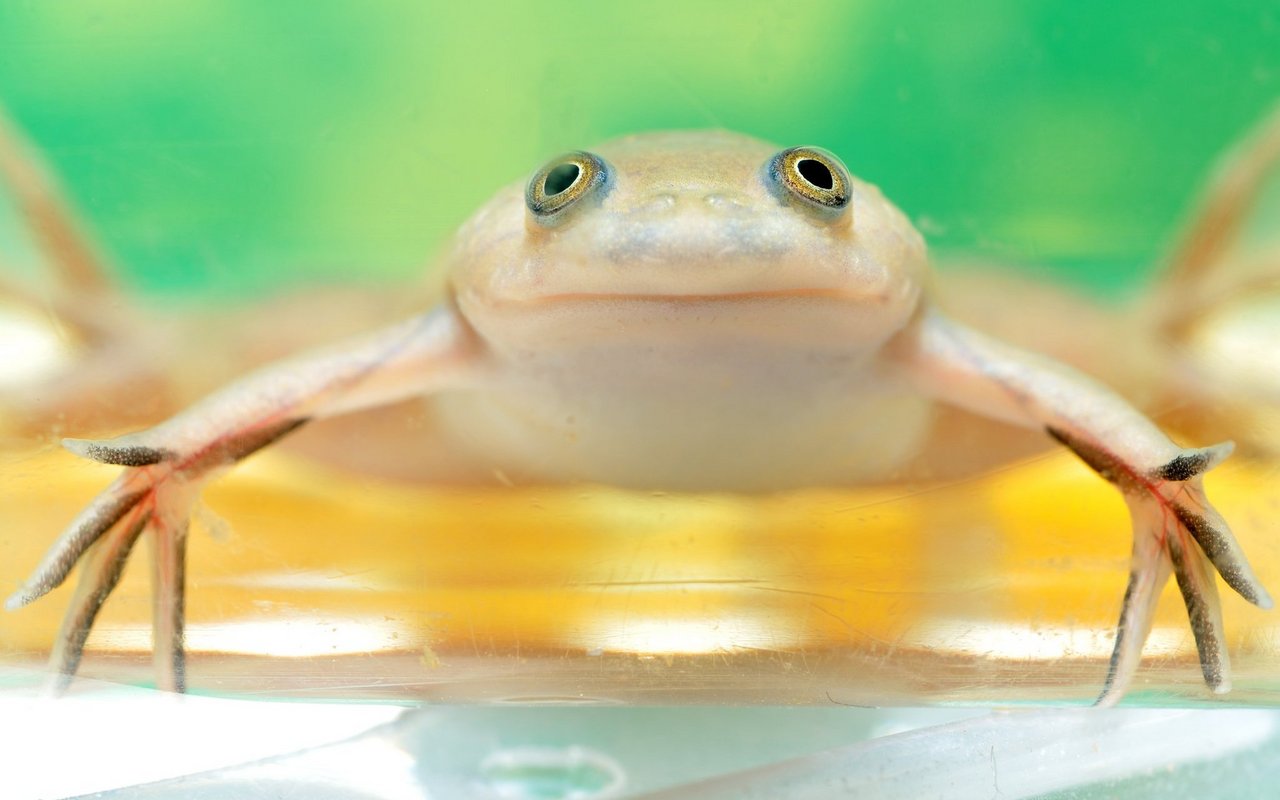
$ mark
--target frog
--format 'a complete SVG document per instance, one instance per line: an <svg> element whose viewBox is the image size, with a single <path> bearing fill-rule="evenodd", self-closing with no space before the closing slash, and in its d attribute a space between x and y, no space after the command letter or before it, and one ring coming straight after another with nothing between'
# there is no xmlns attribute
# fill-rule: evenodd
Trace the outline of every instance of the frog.
<svg viewBox="0 0 1280 800"><path fill-rule="evenodd" d="M1234 450L1230 441L1199 448L1180 446L1120 394L1069 366L978 331L944 312L921 233L876 187L854 176L835 154L816 146L781 147L725 130L637 134L553 158L525 181L505 187L461 227L444 262L445 289L435 306L391 325L264 365L149 428L107 439L63 439L72 454L122 468L120 475L78 514L6 605L13 611L49 593L80 564L81 579L52 650L50 672L62 688L77 669L94 618L116 583L134 544L145 532L153 540L156 663L160 688L184 690L184 575L189 521L204 486L262 449L343 418L425 401L432 409L430 468L453 478L500 473L524 482L604 484L640 490L760 493L908 479L953 456L940 433L956 412L1032 431L1074 454L1121 494L1130 512L1133 542L1129 576L1097 705L1117 704L1135 676L1161 588L1174 575L1186 607L1205 683L1215 694L1230 691L1230 667L1215 576L1259 608L1274 605L1226 523L1206 496L1202 477Z"/></svg>

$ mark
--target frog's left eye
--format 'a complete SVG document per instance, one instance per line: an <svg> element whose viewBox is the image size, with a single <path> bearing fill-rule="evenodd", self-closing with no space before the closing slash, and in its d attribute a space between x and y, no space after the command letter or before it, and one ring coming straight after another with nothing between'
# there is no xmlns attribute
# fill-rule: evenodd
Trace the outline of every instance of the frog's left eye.
<svg viewBox="0 0 1280 800"><path fill-rule="evenodd" d="M843 164L831 153L816 147L802 146L781 151L766 164L766 174L775 192L783 202L799 204L825 218L833 219L846 210L850 201L850 178Z"/></svg>
<svg viewBox="0 0 1280 800"><path fill-rule="evenodd" d="M547 163L530 179L525 192L526 205L535 220L544 225L553 225L561 221L568 209L606 184L609 176L608 165L600 157L586 151L576 151L561 156Z"/></svg>

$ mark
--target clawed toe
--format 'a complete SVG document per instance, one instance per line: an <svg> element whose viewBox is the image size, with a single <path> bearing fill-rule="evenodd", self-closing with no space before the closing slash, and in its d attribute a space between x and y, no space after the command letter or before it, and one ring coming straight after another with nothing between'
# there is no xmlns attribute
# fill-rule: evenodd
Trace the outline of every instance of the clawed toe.
<svg viewBox="0 0 1280 800"><path fill-rule="evenodd" d="M80 456L100 463L130 467L140 467L154 465L172 457L171 453L159 448L117 440L108 441L68 438L61 442L67 450Z"/></svg>
<svg viewBox="0 0 1280 800"><path fill-rule="evenodd" d="M1194 539L1200 550L1230 587L1251 603L1265 609L1273 607L1273 600L1254 573L1237 541L1224 520L1209 503L1200 485L1195 482L1180 485L1178 495L1168 500L1169 507L1184 530Z"/></svg>
<svg viewBox="0 0 1280 800"><path fill-rule="evenodd" d="M114 527L148 495L153 487L150 477L144 473L130 470L124 473L102 492L77 516L51 548L26 582L5 602L9 611L27 605L60 585L87 550L101 537Z"/></svg>
<svg viewBox="0 0 1280 800"><path fill-rule="evenodd" d="M149 523L151 516L149 512L134 510L125 521L94 543L86 554L75 592L55 640L50 661L50 690L56 694L61 693L69 684L80 663L88 636L98 613L109 594L113 591L121 576L128 557L139 536Z"/></svg>
<svg viewBox="0 0 1280 800"><path fill-rule="evenodd" d="M1233 453L1235 449L1234 442L1226 441L1209 447L1184 450L1164 465L1148 473L1148 478L1157 481L1183 482L1202 474L1216 466Z"/></svg>
<svg viewBox="0 0 1280 800"><path fill-rule="evenodd" d="M1186 538L1172 532L1167 539L1168 554L1179 589L1183 598L1199 655L1203 680L1214 693L1224 693L1230 690L1229 657L1226 650L1221 606L1211 564L1193 547L1188 547Z"/></svg>
<svg viewBox="0 0 1280 800"><path fill-rule="evenodd" d="M1094 704L1100 706L1113 706L1123 695L1137 670L1144 644L1151 628L1160 593L1170 574L1171 564L1162 551L1158 537L1139 535L1143 531L1151 531L1150 509L1142 504L1129 502L1135 534L1129 579L1116 629L1115 640L1103 689Z"/></svg>

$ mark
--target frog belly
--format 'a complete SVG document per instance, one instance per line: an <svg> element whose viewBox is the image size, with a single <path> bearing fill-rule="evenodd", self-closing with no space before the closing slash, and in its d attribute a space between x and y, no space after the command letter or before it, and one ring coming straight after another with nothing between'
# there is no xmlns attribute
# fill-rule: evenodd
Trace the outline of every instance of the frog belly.
<svg viewBox="0 0 1280 800"><path fill-rule="evenodd" d="M703 370L667 372L646 369L643 360L621 359L588 380L580 373L544 380L505 380L480 390L439 395L438 412L448 436L483 467L526 480L565 482L588 481L640 489L765 491L814 486L850 485L890 479L921 451L932 421L932 404L903 388L856 371L862 379L842 377L842 369L822 364L785 365L774 369L737 369L733 363L712 360Z"/></svg>

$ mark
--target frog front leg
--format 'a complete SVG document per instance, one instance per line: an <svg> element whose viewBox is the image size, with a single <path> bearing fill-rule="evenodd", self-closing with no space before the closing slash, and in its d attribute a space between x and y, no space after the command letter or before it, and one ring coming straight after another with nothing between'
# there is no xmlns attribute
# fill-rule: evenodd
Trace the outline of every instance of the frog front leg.
<svg viewBox="0 0 1280 800"><path fill-rule="evenodd" d="M64 688L78 665L93 619L119 578L129 552L144 530L153 539L154 629L158 683L163 689L183 690L183 580L186 531L191 509L203 485L221 472L311 420L438 391L464 382L480 351L474 333L452 308L446 307L361 338L271 365L251 374L153 428L104 441L64 439L64 446L80 456L125 467L121 475L76 517L23 586L5 604L12 610L34 601L62 583L76 563L83 562L80 580L50 658L56 689Z"/></svg>
<svg viewBox="0 0 1280 800"><path fill-rule="evenodd" d="M99 250L85 232L53 173L34 148L28 143L4 106L0 103L0 186L7 189L61 289L70 292L106 293L111 290L112 282Z"/></svg>
<svg viewBox="0 0 1280 800"><path fill-rule="evenodd" d="M1183 298L1183 305L1193 305L1196 299L1194 289L1213 273L1214 268L1227 263L1226 256L1256 206L1269 178L1280 163L1280 104L1277 104L1247 135L1233 145L1217 166L1202 192L1198 207L1188 222L1180 241L1170 256L1161 281L1189 296Z"/></svg>
<svg viewBox="0 0 1280 800"><path fill-rule="evenodd" d="M1098 704L1110 705L1119 700L1136 670L1160 591L1172 570L1187 608L1206 683L1218 694L1230 690L1229 664L1223 636L1220 605L1213 577L1215 567L1229 585L1253 604L1270 609L1273 600L1256 579L1230 529L1205 496L1201 476L1233 451L1230 442L1202 449L1181 449L1148 419L1113 392L1081 374L1041 356L1022 351L957 324L930 308L892 342L886 356L921 390L939 400L1016 425L1042 428L1122 492L1132 515L1134 539L1130 577L1122 607L1109 669Z"/></svg>

